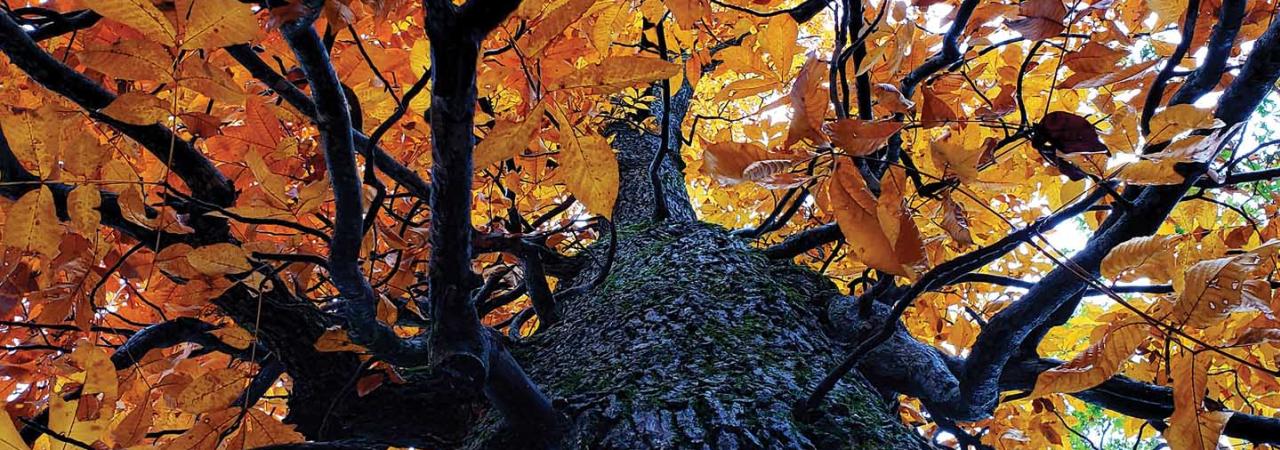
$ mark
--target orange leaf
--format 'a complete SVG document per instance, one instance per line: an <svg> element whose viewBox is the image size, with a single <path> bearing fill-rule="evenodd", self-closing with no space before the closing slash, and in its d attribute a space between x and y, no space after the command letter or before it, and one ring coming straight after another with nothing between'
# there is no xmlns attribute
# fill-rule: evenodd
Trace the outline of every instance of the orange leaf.
<svg viewBox="0 0 1280 450"><path fill-rule="evenodd" d="M6 210L6 218L0 243L21 251L32 251L51 258L57 255L61 236L59 223L55 210L53 193L47 186L41 185L40 187L27 192Z"/></svg>
<svg viewBox="0 0 1280 450"><path fill-rule="evenodd" d="M850 156L862 156L870 154L885 146L890 138L903 128L903 123L896 121L865 121L857 119L843 119L825 125L824 129L834 145L843 150Z"/></svg>

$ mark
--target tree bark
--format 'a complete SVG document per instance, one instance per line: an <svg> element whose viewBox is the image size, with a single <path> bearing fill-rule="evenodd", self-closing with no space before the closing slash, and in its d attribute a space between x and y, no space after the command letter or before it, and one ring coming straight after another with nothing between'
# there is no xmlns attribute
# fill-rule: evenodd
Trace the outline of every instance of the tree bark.
<svg viewBox="0 0 1280 450"><path fill-rule="evenodd" d="M512 351L533 380L544 389L570 424L562 448L795 448L924 448L924 443L902 425L877 394L860 379L839 384L819 418L808 424L794 420L790 407L814 385L840 353L822 325L823 310L839 294L826 278L788 262L777 262L717 226L690 221L634 224L619 230L619 246L613 268L602 287L561 300L562 321L514 346ZM496 416L486 418L467 441L466 448L514 448L521 443L500 430ZM589 268L567 283L574 286L592 279L597 269Z"/></svg>

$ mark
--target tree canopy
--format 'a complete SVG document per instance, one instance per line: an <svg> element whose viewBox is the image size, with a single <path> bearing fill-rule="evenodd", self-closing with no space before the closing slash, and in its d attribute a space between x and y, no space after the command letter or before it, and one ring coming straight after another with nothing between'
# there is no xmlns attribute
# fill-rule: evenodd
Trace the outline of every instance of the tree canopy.
<svg viewBox="0 0 1280 450"><path fill-rule="evenodd" d="M888 400L887 412L930 445L960 448L1155 448L1210 450L1221 444L1280 445L1280 273L1278 102L1280 35L1276 1L1216 0L465 0L8 0L0 13L0 394L0 449L468 447L487 420L501 420L505 431L557 447L579 391L548 384L527 347L578 311L565 304L612 295L618 260L644 257L627 242L655 225L708 222L763 260L794 262L829 280L856 305L845 316L825 300L806 299L833 340L830 361L793 391L787 420L817 425L836 389L865 380ZM400 400L430 407L394 420L377 409Z"/></svg>

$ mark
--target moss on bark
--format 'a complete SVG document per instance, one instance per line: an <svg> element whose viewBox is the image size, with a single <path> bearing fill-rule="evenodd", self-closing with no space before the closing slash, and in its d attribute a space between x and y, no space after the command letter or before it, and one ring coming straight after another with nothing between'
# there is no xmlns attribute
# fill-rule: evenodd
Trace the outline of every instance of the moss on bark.
<svg viewBox="0 0 1280 450"><path fill-rule="evenodd" d="M564 448L851 448L920 448L922 443L887 411L876 393L855 380L838 385L821 417L809 425L793 419L790 407L832 366L840 352L826 336L818 319L828 300L838 294L827 279L792 264L771 261L719 227L696 223L659 225L633 225L621 231L617 259L605 285L575 298L560 299L563 321L516 346L515 353L532 378L555 400L570 422ZM501 448L516 444L490 422L479 430L469 446L477 448ZM592 279L594 268L579 275L579 280Z"/></svg>

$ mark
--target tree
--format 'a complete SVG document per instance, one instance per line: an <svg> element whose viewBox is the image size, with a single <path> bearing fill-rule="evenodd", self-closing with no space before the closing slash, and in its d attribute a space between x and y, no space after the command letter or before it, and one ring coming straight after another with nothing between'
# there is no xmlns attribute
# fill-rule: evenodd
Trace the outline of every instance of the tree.
<svg viewBox="0 0 1280 450"><path fill-rule="evenodd" d="M1280 243L1275 142L1268 139L1280 66L1280 29L1274 2L1180 0L1079 2L680 0L643 1L59 0L23 7L6 2L0 17L0 203L0 331L3 335L1 442L3 448L315 448L1038 448L1162 440L1175 449L1215 449L1220 441L1280 444L1276 258Z"/></svg>

